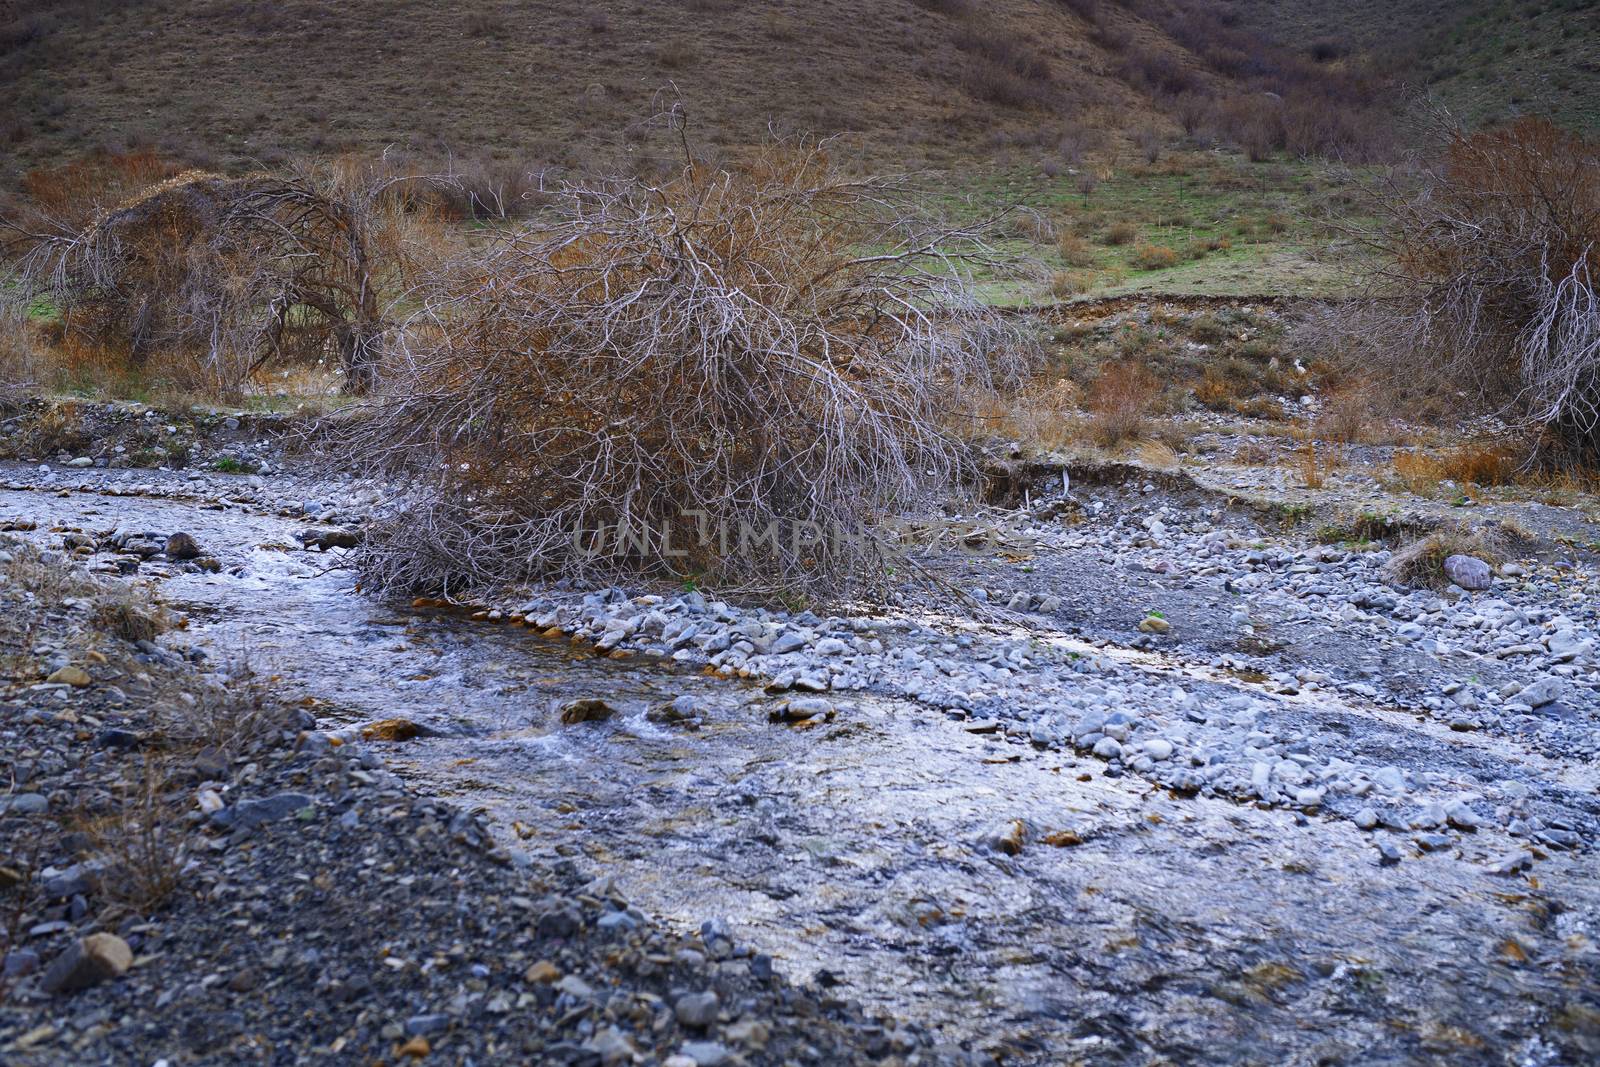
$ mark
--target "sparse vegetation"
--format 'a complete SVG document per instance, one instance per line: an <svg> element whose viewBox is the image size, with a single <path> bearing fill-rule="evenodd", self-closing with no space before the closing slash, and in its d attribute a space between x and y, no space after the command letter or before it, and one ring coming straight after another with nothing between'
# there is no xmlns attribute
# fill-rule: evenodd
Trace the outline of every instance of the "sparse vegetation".
<svg viewBox="0 0 1600 1067"><path fill-rule="evenodd" d="M353 392L370 388L384 329L384 304L418 268L417 255L433 246L415 239L419 211L406 176L350 161L317 165L282 176L259 175L237 179L193 172L152 180L169 170L144 155L105 157L29 176L31 194L16 217L4 221L17 267L2 296L13 321L24 320L42 300L57 311L63 344L94 362L153 373L214 394L228 395L268 362L331 360L341 367Z"/></svg>
<svg viewBox="0 0 1600 1067"><path fill-rule="evenodd" d="M1141 244L1132 257L1133 265L1142 270L1161 270L1176 266L1180 258L1177 252L1169 247L1152 244Z"/></svg>
<svg viewBox="0 0 1600 1067"><path fill-rule="evenodd" d="M1147 423L1161 390L1161 384L1140 363L1126 362L1104 367L1096 379L1088 396L1087 406L1091 412L1090 430L1093 438L1100 445L1110 448L1141 437L1146 431Z"/></svg>
<svg viewBox="0 0 1600 1067"><path fill-rule="evenodd" d="M967 296L948 256L984 255L974 236L929 228L915 219L894 183L847 178L815 147L782 143L739 167L691 163L663 187L629 180L571 189L561 219L510 235L439 279L406 329L393 376L352 429L345 453L412 482L405 508L369 539L365 560L374 584L392 589L430 588L559 571L576 575L697 573L725 583L827 583L871 571L874 548L835 536L947 488L961 461L941 424L984 397L1019 366L1019 339ZM720 550L721 530L731 539L779 535L779 543L742 552ZM662 529L679 523L674 544L663 544ZM709 533L690 539L695 514Z"/></svg>
<svg viewBox="0 0 1600 1067"><path fill-rule="evenodd" d="M1600 226L1600 145L1532 118L1500 130L1453 134L1441 162L1425 171L1417 193L1395 188L1381 197L1388 225L1373 241L1385 257L1376 274L1367 316L1354 322L1347 336L1373 373L1386 373L1396 388L1465 396L1524 431L1539 461L1592 467L1600 462Z"/></svg>

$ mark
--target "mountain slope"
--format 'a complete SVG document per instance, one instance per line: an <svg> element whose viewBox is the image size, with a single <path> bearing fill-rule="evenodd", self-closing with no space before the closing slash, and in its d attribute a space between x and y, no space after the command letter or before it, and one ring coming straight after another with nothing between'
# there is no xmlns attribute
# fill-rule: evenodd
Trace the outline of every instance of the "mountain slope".
<svg viewBox="0 0 1600 1067"><path fill-rule="evenodd" d="M1575 127L1600 131L1600 0L1547 0L1541 4L1509 0L1227 0L1239 17L1270 39L1299 44L1331 56L1367 55L1402 84L1426 93L1470 123L1479 124L1534 112Z"/></svg>
<svg viewBox="0 0 1600 1067"><path fill-rule="evenodd" d="M686 0L601 4L586 0L472 0L450 4L411 0L340 4L316 0L135 0L119 3L78 2L15 19L0 72L0 114L12 117L5 136L18 162L38 162L105 142L145 139L216 154L224 163L275 154L409 143L427 151L488 149L566 167L632 150L628 129L667 100L680 99L701 139L749 144L769 126L849 134L877 155L935 160L984 153L1003 140L1058 136L1062 122L1153 118L1152 105L1112 74L1117 58L1092 40L1086 22L1063 3L1014 0L982 5L945 0L809 0L803 4Z"/></svg>

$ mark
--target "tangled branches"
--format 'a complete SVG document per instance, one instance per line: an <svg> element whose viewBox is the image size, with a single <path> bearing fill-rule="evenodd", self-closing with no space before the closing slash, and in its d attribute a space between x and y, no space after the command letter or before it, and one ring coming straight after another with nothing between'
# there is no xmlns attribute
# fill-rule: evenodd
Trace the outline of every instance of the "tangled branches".
<svg viewBox="0 0 1600 1067"><path fill-rule="evenodd" d="M1535 118L1502 129L1452 136L1441 164L1424 171L1420 191L1386 194L1380 203L1388 225L1374 242L1384 257L1370 317L1362 321L1367 358L1402 381L1429 383L1453 396L1465 392L1536 440L1539 459L1562 463L1600 463L1600 145Z"/></svg>
<svg viewBox="0 0 1600 1067"><path fill-rule="evenodd" d="M284 174L232 178L197 172L164 175L152 168L113 168L99 187L67 173L59 183L38 178L28 212L4 221L16 267L7 298L14 313L45 303L61 314L64 328L143 367L156 359L181 368L193 383L221 393L235 388L270 359L336 360L353 392L370 388L384 325L384 296L410 284L418 243L408 237L420 218L413 177L396 177L381 166L339 160Z"/></svg>
<svg viewBox="0 0 1600 1067"><path fill-rule="evenodd" d="M976 235L919 225L906 210L906 190L891 180L847 180L816 146L775 145L738 168L691 164L662 186L637 179L568 189L558 221L521 229L439 280L405 330L381 391L349 425L345 451L413 487L392 521L368 541L368 573L381 586L409 589L512 580L554 573L585 579L631 574L767 589L833 583L882 568L880 545L865 529L878 516L924 506L952 481L962 458L942 427L1018 365L1019 339L968 297L962 280L962 258L987 254Z"/></svg>

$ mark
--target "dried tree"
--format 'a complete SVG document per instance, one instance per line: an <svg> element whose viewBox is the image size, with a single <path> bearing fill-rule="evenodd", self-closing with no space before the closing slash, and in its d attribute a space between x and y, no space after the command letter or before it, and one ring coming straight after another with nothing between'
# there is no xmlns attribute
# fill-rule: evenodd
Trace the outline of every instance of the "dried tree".
<svg viewBox="0 0 1600 1067"><path fill-rule="evenodd" d="M1361 314L1345 318L1366 361L1398 384L1469 396L1482 411L1498 415L1531 439L1534 456L1543 462L1600 463L1600 144L1538 119L1524 119L1502 129L1450 134L1440 159L1420 170L1420 180L1386 186L1377 197L1384 228L1367 236L1377 253L1371 300Z"/></svg>
<svg viewBox="0 0 1600 1067"><path fill-rule="evenodd" d="M680 578L693 574L725 586L775 588L834 583L882 568L881 544L863 528L877 516L925 506L947 487L963 458L945 431L949 418L1017 369L1023 347L1014 331L972 300L963 281L963 258L987 254L977 235L920 223L908 209L908 189L896 181L846 178L815 145L779 144L738 167L691 163L664 185L636 179L569 187L554 221L522 227L438 277L403 330L378 393L346 427L342 452L409 486L392 517L368 539L365 567L376 585L409 590L561 574L590 580L624 574Z"/></svg>
<svg viewBox="0 0 1600 1067"><path fill-rule="evenodd" d="M333 358L344 371L346 388L364 393L372 384L388 299L412 283L418 249L430 247L409 239L427 209L417 190L433 180L398 174L379 163L345 160L309 165L284 175L258 174L235 178L190 171L153 182L114 203L95 206L85 222L80 199L35 199L22 215L5 220L16 267L7 300L15 311L44 298L60 311L66 328L143 366L158 354L187 362L207 387L235 389L263 364L276 358Z"/></svg>

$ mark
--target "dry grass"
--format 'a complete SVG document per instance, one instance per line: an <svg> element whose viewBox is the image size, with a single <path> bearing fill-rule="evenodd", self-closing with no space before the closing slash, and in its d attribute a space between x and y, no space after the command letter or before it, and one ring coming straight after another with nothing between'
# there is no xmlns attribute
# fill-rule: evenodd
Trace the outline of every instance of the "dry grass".
<svg viewBox="0 0 1600 1067"><path fill-rule="evenodd" d="M1057 250L1062 259L1068 266L1081 268L1090 266L1096 261L1093 246L1081 235L1071 231L1062 231L1057 238Z"/></svg>
<svg viewBox="0 0 1600 1067"><path fill-rule="evenodd" d="M1383 573L1386 580L1402 586L1424 586L1440 589L1451 583L1443 570L1444 561L1452 555L1463 555L1477 558L1494 567L1511 555L1530 546L1533 541L1525 531L1511 523L1494 521L1475 525L1451 524L1432 532L1399 550L1384 567Z"/></svg>
<svg viewBox="0 0 1600 1067"><path fill-rule="evenodd" d="M99 893L112 903L135 915L147 915L160 909L171 899L182 883L188 835L178 809L180 789L160 760L147 754L123 781L106 813L82 819L79 827L92 841Z"/></svg>
<svg viewBox="0 0 1600 1067"><path fill-rule="evenodd" d="M1354 376L1341 381L1323 395L1321 408L1314 426L1316 434L1323 439L1344 444L1374 443L1390 437L1391 421L1380 411L1380 393L1368 377Z"/></svg>
<svg viewBox="0 0 1600 1067"><path fill-rule="evenodd" d="M129 643L151 641L172 627L174 621L165 606L151 599L147 592L129 587L111 587L98 598L92 614L93 625L99 630Z"/></svg>
<svg viewBox="0 0 1600 1067"><path fill-rule="evenodd" d="M1086 404L1091 412L1090 431L1093 439L1103 447L1110 448L1144 436L1162 390L1161 383L1141 364L1129 362L1104 366L1092 387Z"/></svg>
<svg viewBox="0 0 1600 1067"><path fill-rule="evenodd" d="M1301 444L1291 452L1288 457L1291 468L1304 487L1315 490L1325 488L1329 477L1342 465L1342 454L1335 444L1319 440L1308 431L1303 434Z"/></svg>
<svg viewBox="0 0 1600 1067"><path fill-rule="evenodd" d="M286 713L272 692L269 678L259 673L251 664L249 654L241 653L225 666L220 679L206 679L199 684L170 692L152 709L152 727L164 750L193 752L210 748L227 755L241 752L281 725Z"/></svg>
<svg viewBox="0 0 1600 1067"><path fill-rule="evenodd" d="M1138 235L1137 227L1133 223L1119 220L1108 227L1102 237L1103 243L1109 246L1124 246L1132 243Z"/></svg>
<svg viewBox="0 0 1600 1067"><path fill-rule="evenodd" d="M1137 268L1143 270L1161 270L1176 266L1181 258L1176 250L1166 246L1147 243L1139 246L1131 256L1131 262Z"/></svg>
<svg viewBox="0 0 1600 1067"><path fill-rule="evenodd" d="M1394 481L1402 488L1417 495L1430 496L1438 494L1443 483L1451 483L1458 487L1471 486L1487 487L1513 484L1520 481L1536 485L1541 478L1536 472L1520 470L1519 449L1504 442L1464 443L1456 448L1436 452L1414 451L1396 452L1393 461Z"/></svg>
<svg viewBox="0 0 1600 1067"><path fill-rule="evenodd" d="M1083 270L1064 270L1053 272L1050 277L1049 288L1051 296L1057 299L1065 299L1085 293L1093 287L1096 277L1095 272Z"/></svg>
<svg viewBox="0 0 1600 1067"><path fill-rule="evenodd" d="M233 170L307 153L375 152L400 143L438 160L447 151L556 167L565 174L617 167L628 157L626 120L654 109L657 93L675 91L708 144L758 146L773 128L845 135L869 156L905 165L989 156L994 131L1022 138L1070 122L1155 122L1155 103L1111 75L1109 59L1072 14L1056 3L1009 0L945 11L844 0L822 4L721 4L709 12L687 3L607 4L570 0L511 5L502 0L469 0L447 5L395 0L378 25L361 9L309 0L280 0L270 5L178 0L108 12L92 4L22 5L19 11L61 7L38 38L0 55L0 110L12 141L0 156L0 178L75 154L107 136L171 145L203 165ZM502 107L508 71L516 75L517 107ZM979 30L969 52L957 46L975 19ZM694 57L670 69L658 64L659 54Z"/></svg>
<svg viewBox="0 0 1600 1067"><path fill-rule="evenodd" d="M1085 437L1086 423L1082 411L1083 392L1075 382L1065 376L1041 376L1011 396L993 399L981 410L979 419L960 428L987 437L1002 435L1042 450L1057 450L1070 447Z"/></svg>

